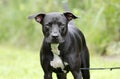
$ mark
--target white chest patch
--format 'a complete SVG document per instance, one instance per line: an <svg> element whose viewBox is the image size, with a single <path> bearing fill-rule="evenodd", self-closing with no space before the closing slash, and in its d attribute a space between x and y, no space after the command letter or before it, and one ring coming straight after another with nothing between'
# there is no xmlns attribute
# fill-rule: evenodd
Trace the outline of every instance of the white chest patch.
<svg viewBox="0 0 120 79"><path fill-rule="evenodd" d="M61 58L59 57L60 53L60 51L58 49L58 44L52 44L51 46L54 57L53 59L50 63L50 65L54 68L61 68L63 72L66 72L64 69L67 64L68 66L68 63L67 62L63 62Z"/></svg>
<svg viewBox="0 0 120 79"><path fill-rule="evenodd" d="M62 61L60 57L59 56L54 54L54 58L53 59L50 63L51 66L55 68L59 68L60 67L62 69L64 69L64 66Z"/></svg>

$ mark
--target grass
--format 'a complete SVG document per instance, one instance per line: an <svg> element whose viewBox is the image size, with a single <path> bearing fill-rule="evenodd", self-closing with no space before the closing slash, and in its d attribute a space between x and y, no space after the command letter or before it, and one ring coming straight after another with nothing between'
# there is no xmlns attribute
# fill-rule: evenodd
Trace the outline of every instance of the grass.
<svg viewBox="0 0 120 79"><path fill-rule="evenodd" d="M18 48L7 46L0 46L0 79L43 79L43 72L41 66L40 68L39 59L39 50L37 51L32 51ZM111 58L113 57L101 57L96 55L92 55L91 58L91 67L107 67L120 66L120 61L115 57ZM97 71L91 71L91 79L119 79L119 76L120 70L115 70L111 71L107 70L99 70ZM68 74L68 79L73 79L73 78L71 74ZM56 79L55 74L53 74L54 79Z"/></svg>

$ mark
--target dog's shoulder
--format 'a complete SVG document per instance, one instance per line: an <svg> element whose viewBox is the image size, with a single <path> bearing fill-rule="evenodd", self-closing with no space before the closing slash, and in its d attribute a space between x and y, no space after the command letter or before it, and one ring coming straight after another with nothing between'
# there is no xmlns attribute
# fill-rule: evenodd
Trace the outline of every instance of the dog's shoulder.
<svg viewBox="0 0 120 79"><path fill-rule="evenodd" d="M68 25L68 32L73 35L76 35L77 33L77 36L82 35L82 33L74 24L70 22Z"/></svg>
<svg viewBox="0 0 120 79"><path fill-rule="evenodd" d="M69 23L71 24L68 24L68 32L70 33L71 37L77 39L79 41L81 41L81 43L86 44L85 39L85 37L81 30L76 27L73 23Z"/></svg>

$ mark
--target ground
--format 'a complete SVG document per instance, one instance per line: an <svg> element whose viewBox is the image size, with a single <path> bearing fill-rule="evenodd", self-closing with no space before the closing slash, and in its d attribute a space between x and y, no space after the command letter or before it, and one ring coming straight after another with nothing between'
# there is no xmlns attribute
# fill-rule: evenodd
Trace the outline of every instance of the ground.
<svg viewBox="0 0 120 79"><path fill-rule="evenodd" d="M43 79L43 72L39 62L39 49L35 51L31 51L26 49L22 49L9 46L0 46L0 79ZM116 67L120 66L120 56L103 56L93 55L92 53L91 60L91 68L102 67ZM91 75L91 79L119 79L119 77L120 69L116 70L111 70L113 71L107 70L92 70L90 71ZM72 75L71 74L70 72L67 77L69 78L67 79L73 79ZM53 74L54 79L56 79L55 74Z"/></svg>

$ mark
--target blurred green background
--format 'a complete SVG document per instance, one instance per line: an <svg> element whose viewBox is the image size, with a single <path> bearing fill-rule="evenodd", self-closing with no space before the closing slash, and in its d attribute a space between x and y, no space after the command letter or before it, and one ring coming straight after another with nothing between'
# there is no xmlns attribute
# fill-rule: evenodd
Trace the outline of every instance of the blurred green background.
<svg viewBox="0 0 120 79"><path fill-rule="evenodd" d="M34 14L40 12L46 12L44 13L53 12L64 12L65 5L69 6L70 11L80 18L74 21L76 25L84 34L86 38L87 44L89 48L91 56L91 67L103 67L120 66L120 56L119 58L120 52L120 0L0 0L0 79L38 79L43 78L43 73L41 67L40 69L39 60L39 52L43 36L41 29L41 25L37 23L33 20L28 20L27 17L32 14ZM118 79L118 78L120 71L117 70L113 72L108 71L102 72L104 71L99 71L100 74L97 74L98 71L91 71L92 78L97 79L102 79L100 78L109 79ZM70 74L69 79L71 79L71 75Z"/></svg>

